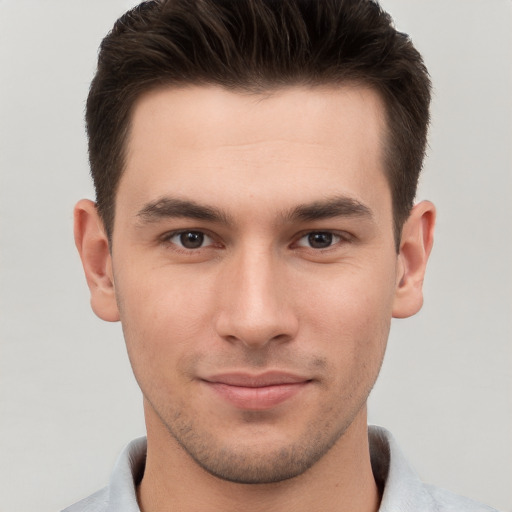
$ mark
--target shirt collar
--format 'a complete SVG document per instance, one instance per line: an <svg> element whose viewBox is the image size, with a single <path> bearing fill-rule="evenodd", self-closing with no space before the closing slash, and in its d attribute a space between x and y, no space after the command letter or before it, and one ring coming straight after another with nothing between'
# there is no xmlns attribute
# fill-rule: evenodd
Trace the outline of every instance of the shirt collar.
<svg viewBox="0 0 512 512"><path fill-rule="evenodd" d="M407 462L392 435L383 427L369 426L369 438L372 469L377 483L381 489L382 497L379 512L392 512L412 510L416 512L429 512L435 509L434 501L428 489L420 480L417 475ZM107 511L140 512L137 502L136 487L142 477L145 464L147 444L145 437L141 437L128 444L121 454L113 470L108 491L108 506Z"/></svg>
<svg viewBox="0 0 512 512"><path fill-rule="evenodd" d="M370 451L372 468L376 482L381 487L382 495L379 512L392 512L410 510L417 512L430 512L437 509L428 488L419 478L415 471L411 468L390 432L381 427L369 426L369 433Z"/></svg>

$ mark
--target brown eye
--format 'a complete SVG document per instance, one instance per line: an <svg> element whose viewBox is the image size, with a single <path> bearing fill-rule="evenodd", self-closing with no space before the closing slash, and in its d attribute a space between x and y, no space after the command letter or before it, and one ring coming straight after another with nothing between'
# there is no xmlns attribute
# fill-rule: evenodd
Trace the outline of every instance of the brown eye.
<svg viewBox="0 0 512 512"><path fill-rule="evenodd" d="M169 239L170 242L185 249L192 250L201 248L212 243L212 239L207 235L200 231L180 231L182 232L174 233Z"/></svg>
<svg viewBox="0 0 512 512"><path fill-rule="evenodd" d="M191 249L195 249L201 247L203 243L204 239L204 235L199 232L187 232L180 235L180 241L182 245L186 248Z"/></svg>
<svg viewBox="0 0 512 512"><path fill-rule="evenodd" d="M328 231L324 232L320 231L318 232L312 232L305 235L298 241L297 245L314 249L324 249L328 248L337 243L341 240L341 236L334 233Z"/></svg>
<svg viewBox="0 0 512 512"><path fill-rule="evenodd" d="M333 237L332 233L324 232L318 233L312 233L308 235L308 239L309 245L313 248L324 248L329 247L332 243Z"/></svg>

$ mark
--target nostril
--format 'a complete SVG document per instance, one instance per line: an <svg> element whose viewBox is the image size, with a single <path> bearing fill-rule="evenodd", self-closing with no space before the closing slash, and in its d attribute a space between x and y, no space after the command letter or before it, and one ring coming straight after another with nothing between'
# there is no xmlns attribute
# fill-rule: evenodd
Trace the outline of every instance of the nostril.
<svg viewBox="0 0 512 512"><path fill-rule="evenodd" d="M239 343L247 347L257 349L271 344L288 343L292 338L292 336L288 334L266 335L262 333L259 334L255 333L246 333L243 335L230 335L224 336L224 339L231 344Z"/></svg>

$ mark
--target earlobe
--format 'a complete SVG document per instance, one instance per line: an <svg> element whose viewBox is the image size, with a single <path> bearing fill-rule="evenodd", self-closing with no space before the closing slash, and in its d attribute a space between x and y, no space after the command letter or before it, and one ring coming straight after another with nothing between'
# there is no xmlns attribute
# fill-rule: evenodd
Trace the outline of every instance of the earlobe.
<svg viewBox="0 0 512 512"><path fill-rule="evenodd" d="M119 321L119 315L115 294L111 256L109 249L108 239L94 202L85 199L78 202L74 210L74 231L75 243L81 258L84 271L91 295L91 306L95 314L102 319L108 321Z"/></svg>
<svg viewBox="0 0 512 512"><path fill-rule="evenodd" d="M397 283L393 308L393 318L405 318L413 315L421 309L423 302L423 282L427 263L433 244L433 238L436 212L433 204L428 201L422 201L413 208L409 217L403 227L398 262Z"/></svg>

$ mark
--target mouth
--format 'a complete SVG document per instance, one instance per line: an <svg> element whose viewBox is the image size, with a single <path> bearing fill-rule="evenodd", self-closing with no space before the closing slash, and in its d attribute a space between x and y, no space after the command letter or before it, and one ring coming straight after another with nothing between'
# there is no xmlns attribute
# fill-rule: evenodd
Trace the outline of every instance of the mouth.
<svg viewBox="0 0 512 512"><path fill-rule="evenodd" d="M250 410L254 411L271 409L291 399L311 384L313 380L285 372L268 372L260 375L255 375L244 373L229 373L216 375L202 380L217 396L239 409Z"/></svg>

